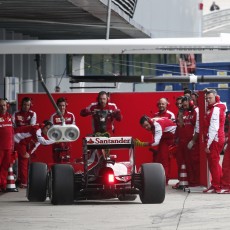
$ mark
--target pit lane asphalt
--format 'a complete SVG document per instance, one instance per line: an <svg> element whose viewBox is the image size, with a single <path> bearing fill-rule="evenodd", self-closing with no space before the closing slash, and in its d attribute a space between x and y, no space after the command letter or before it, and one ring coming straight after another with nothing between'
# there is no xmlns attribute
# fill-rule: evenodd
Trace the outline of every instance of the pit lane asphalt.
<svg viewBox="0 0 230 230"><path fill-rule="evenodd" d="M121 202L116 199L112 200L103 200L83 201L77 202L73 205L55 206L50 204L49 200L41 203L35 203L27 201L25 189L20 189L19 192L13 192L5 193L0 195L0 229L3 230L42 230L55 229L70 230L74 229L87 230L93 230L98 229L102 230L123 229L127 230L132 229L136 230L147 229L167 230L206 229L226 229L230 229L230 194L204 194L200 192L194 192L190 193L182 191L172 190L171 185L176 182L171 182L167 187L166 192L166 198L163 204L141 204L139 197L134 201L128 202Z"/></svg>

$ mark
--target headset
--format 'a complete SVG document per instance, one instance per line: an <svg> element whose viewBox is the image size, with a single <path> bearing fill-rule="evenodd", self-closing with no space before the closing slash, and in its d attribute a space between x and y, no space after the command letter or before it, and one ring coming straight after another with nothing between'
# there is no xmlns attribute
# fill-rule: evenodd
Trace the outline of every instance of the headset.
<svg viewBox="0 0 230 230"><path fill-rule="evenodd" d="M189 94L191 97L192 91L190 89L186 88L184 90L184 95L187 94Z"/></svg>
<svg viewBox="0 0 230 230"><path fill-rule="evenodd" d="M170 101L169 103L168 98L163 98L165 97L161 98L157 101L157 108L159 106L160 102L160 100L164 99L166 102L166 109L169 105L170 107Z"/></svg>
<svg viewBox="0 0 230 230"><path fill-rule="evenodd" d="M99 104L99 100L100 96L105 95L107 96L107 103L111 102L110 101L110 97L109 93L108 93L105 91L100 91L98 94L97 98L96 99L96 100Z"/></svg>
<svg viewBox="0 0 230 230"><path fill-rule="evenodd" d="M199 96L197 92L193 91L192 91L191 95L195 95L196 98L200 97Z"/></svg>
<svg viewBox="0 0 230 230"><path fill-rule="evenodd" d="M206 89L205 93L206 95L211 93L215 95L215 102L218 103L220 102L220 96L218 95L216 90L214 89Z"/></svg>
<svg viewBox="0 0 230 230"><path fill-rule="evenodd" d="M189 110L190 110L194 109L195 105L194 102L191 97L187 96L185 96L183 97L181 102L183 103L184 101L189 102Z"/></svg>
<svg viewBox="0 0 230 230"><path fill-rule="evenodd" d="M218 95L215 96L215 100L218 104L220 101L220 96Z"/></svg>

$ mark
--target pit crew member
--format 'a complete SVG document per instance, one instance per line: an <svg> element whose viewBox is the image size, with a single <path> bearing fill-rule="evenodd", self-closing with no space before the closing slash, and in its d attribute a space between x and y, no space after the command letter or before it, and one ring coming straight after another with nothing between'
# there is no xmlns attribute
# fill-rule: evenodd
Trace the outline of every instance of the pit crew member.
<svg viewBox="0 0 230 230"><path fill-rule="evenodd" d="M140 118L140 125L145 129L150 132L152 132L153 137L153 141L151 142L142 142L136 138L135 142L135 146L158 146L158 152L155 161L162 164L164 168L166 177L166 184L168 184L170 169L169 171L170 165L170 149L174 144L175 140L174 139L175 137L176 125L171 119L165 118L151 118L145 115Z"/></svg>
<svg viewBox="0 0 230 230"><path fill-rule="evenodd" d="M205 151L207 155L208 163L210 172L212 177L211 186L202 192L206 193L217 193L221 192L221 183L222 169L219 162L220 158L220 154L224 146L225 138L224 128L225 118L226 106L220 102L220 98L215 89L207 89L205 94L206 96L206 100L208 105L205 117L205 127L204 134L205 142L206 146Z"/></svg>
<svg viewBox="0 0 230 230"><path fill-rule="evenodd" d="M0 98L0 192L4 192L6 191L7 181L8 169L10 165L11 161L11 156L13 148L13 126L12 119L11 115L7 112L8 107L8 103L7 100Z"/></svg>
<svg viewBox="0 0 230 230"><path fill-rule="evenodd" d="M60 142L62 143L57 143L53 144L52 148L53 150L52 157L53 155L53 160L55 163L59 163L63 161L68 162L70 161L71 155L71 143L69 142ZM75 117L73 113L68 111L67 110L68 102L67 104L67 99L63 97L61 97L57 99L56 103L64 119L66 125L67 124L71 124L75 125ZM53 113L50 118L50 122L54 124L55 125L62 125L62 121L60 116L56 113Z"/></svg>
<svg viewBox="0 0 230 230"><path fill-rule="evenodd" d="M54 141L53 140L49 140L46 135L47 135L48 130L52 127L52 123L48 121L44 121L44 123L35 125L27 126L25 126L14 128L14 137L15 147L19 150L19 154L21 154L21 159L23 159L20 163L19 171L18 172L21 182L22 183L18 186L22 188L27 188L28 169L28 165L30 156L33 154L40 144L45 145L49 145L54 143ZM30 149L27 148L28 145L30 145Z"/></svg>
<svg viewBox="0 0 230 230"><path fill-rule="evenodd" d="M200 171L200 167L199 144L198 140L199 132L199 111L198 107L196 107L192 98L188 96L184 96L182 99L182 103L183 111L179 116L181 116L182 124L179 129L178 138L178 145L177 152L181 159L178 163L178 169L181 169L182 164L185 164L188 176L188 186L199 186Z"/></svg>
<svg viewBox="0 0 230 230"><path fill-rule="evenodd" d="M32 109L32 99L29 97L24 97L21 101L21 108L13 114L12 118L14 127L19 127L31 125L35 125L37 122L37 114ZM22 161L24 161L23 153L20 153L20 148L18 149L16 145L14 149L18 154L18 160L17 158L13 166L14 175L15 174L16 176L16 184L21 184L21 180L19 176L18 178L18 170L22 171L23 170L17 168L20 167L23 165ZM30 146L28 144L27 149L29 151Z"/></svg>
<svg viewBox="0 0 230 230"><path fill-rule="evenodd" d="M99 136L103 135L103 134L107 133L108 136L112 136L115 130L114 127L114 121L120 121L122 120L122 116L120 111L115 103L111 103L109 97L109 96L105 91L101 91L100 93L99 91L97 98L97 102L92 103L87 107L81 110L80 114L83 118L84 117L91 115L92 116L93 124L93 134Z"/></svg>

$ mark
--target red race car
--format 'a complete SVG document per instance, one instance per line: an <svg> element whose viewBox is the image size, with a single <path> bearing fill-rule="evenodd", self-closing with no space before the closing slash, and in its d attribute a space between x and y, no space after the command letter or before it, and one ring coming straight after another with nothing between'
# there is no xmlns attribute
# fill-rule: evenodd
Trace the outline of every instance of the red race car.
<svg viewBox="0 0 230 230"><path fill-rule="evenodd" d="M151 204L162 203L165 198L165 173L162 165L157 163L146 163L141 165L139 172L136 172L135 157L135 152L134 141L132 137L85 137L83 140L83 151L82 158L73 162L69 162L54 164L49 168L47 164L38 162L31 163L29 169L29 179L27 191L27 197L29 201L35 202L44 201L49 197L52 204L58 205L67 204L71 204L75 201L87 199L112 199L117 198L121 201L131 201L136 199L137 194L139 194L141 202L147 204ZM123 154L127 154L127 161L119 161L119 154L122 154L122 159L125 159ZM119 150L124 150L119 152Z"/></svg>

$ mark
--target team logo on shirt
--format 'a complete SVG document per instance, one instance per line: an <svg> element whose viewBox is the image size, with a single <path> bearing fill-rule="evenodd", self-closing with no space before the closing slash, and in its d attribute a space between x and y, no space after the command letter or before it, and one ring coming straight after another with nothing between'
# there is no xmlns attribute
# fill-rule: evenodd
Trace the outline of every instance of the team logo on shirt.
<svg viewBox="0 0 230 230"><path fill-rule="evenodd" d="M28 115L27 120L30 120L31 118L31 116L29 116Z"/></svg>
<svg viewBox="0 0 230 230"><path fill-rule="evenodd" d="M18 121L23 121L23 119L24 121L23 116L18 115L17 118Z"/></svg>
<svg viewBox="0 0 230 230"><path fill-rule="evenodd" d="M58 118L55 118L55 122L57 123L61 122L61 118L60 117L56 117Z"/></svg>
<svg viewBox="0 0 230 230"><path fill-rule="evenodd" d="M71 118L69 117L64 120L66 121L71 121Z"/></svg>

